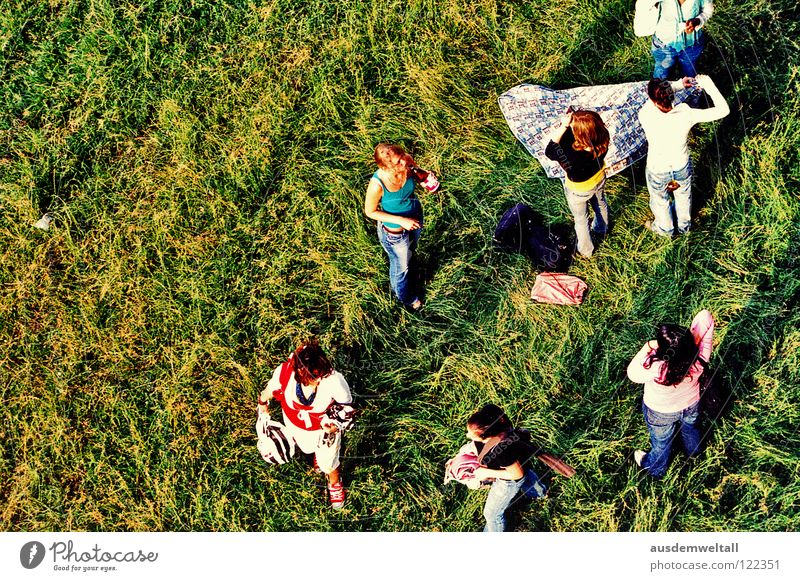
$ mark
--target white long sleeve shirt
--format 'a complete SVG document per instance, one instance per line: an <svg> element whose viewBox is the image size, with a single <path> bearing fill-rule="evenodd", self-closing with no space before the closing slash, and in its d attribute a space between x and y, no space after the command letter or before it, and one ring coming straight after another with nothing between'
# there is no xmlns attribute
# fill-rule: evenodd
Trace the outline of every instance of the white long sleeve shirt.
<svg viewBox="0 0 800 581"><path fill-rule="evenodd" d="M688 136L691 129L696 123L714 121L729 115L730 108L710 77L698 77L698 82L712 100L714 106L708 109L693 109L683 102L667 112L661 111L652 100L648 100L639 112L638 116L648 142L647 168L652 172L659 173L682 170L689 161ZM677 81L672 84L676 90L682 87L682 81Z"/></svg>
<svg viewBox="0 0 800 581"><path fill-rule="evenodd" d="M686 21L696 17L702 22L697 28L703 27L713 14L714 8L712 0L686 0L681 5L678 0L637 0L635 9L634 22L634 33L638 36L648 36L652 34L665 44L678 44L682 46L691 46L694 42L694 37L691 32L684 37Z"/></svg>

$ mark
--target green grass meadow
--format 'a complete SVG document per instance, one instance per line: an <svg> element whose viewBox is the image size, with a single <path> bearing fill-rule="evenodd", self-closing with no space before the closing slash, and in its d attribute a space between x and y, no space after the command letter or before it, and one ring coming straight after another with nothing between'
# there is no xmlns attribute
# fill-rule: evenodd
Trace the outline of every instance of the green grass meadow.
<svg viewBox="0 0 800 581"><path fill-rule="evenodd" d="M524 81L558 88L649 79L649 40L633 36L633 0L284 0L0 1L0 530L17 531L479 531L486 492L442 482L444 462L463 444L466 418L483 403L499 403L516 423L578 470L575 478L551 477L548 498L516 509L510 522L522 531L797 531L800 505L800 117L800 12L794 0L718 0L700 67L714 78L733 109L727 119L695 129L690 143L695 164L695 230L671 241L658 239L641 228L649 212L643 160L606 183L614 230L589 261L578 261L570 271L588 282L590 293L581 308L536 305L528 297L536 272L526 258L493 251L490 237L503 210L522 200L555 224L571 220L562 190L512 136L497 105L497 95ZM679 452L663 481L639 473L631 453L648 445L639 387L626 380L626 365L660 321L687 324L701 307L711 309L718 323L713 361L734 393L730 410L710 431L703 455L690 462ZM255 399L276 366L309 334L318 337L350 384L361 413L344 446L345 510L327 507L321 479L301 460L270 468L255 448ZM443 180L439 193L419 192L426 214L420 249L427 294L423 315L407 314L390 296L387 261L362 207L376 142L397 140ZM46 233L31 226L47 210L56 220Z"/></svg>

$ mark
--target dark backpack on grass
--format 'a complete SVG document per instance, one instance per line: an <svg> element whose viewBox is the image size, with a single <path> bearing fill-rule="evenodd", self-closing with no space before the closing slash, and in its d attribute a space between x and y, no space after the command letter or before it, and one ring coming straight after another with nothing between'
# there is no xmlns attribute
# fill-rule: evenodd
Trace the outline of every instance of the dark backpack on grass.
<svg viewBox="0 0 800 581"><path fill-rule="evenodd" d="M526 255L531 259L539 271L566 272L571 264L574 248L569 231L569 227L561 225L544 226L541 219L529 206L520 203L506 211L501 218L495 231L493 239L495 246L501 249Z"/></svg>

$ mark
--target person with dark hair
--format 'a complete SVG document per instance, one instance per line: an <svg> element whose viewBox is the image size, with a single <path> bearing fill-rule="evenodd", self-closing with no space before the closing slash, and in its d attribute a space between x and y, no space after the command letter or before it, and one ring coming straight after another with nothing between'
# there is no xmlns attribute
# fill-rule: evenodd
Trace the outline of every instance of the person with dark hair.
<svg viewBox="0 0 800 581"><path fill-rule="evenodd" d="M712 0L636 0L634 23L634 33L638 36L652 36L651 52L654 60L653 78L667 78L670 70L677 62L682 76L694 77L697 73L696 63L705 46L704 26L712 16L714 8Z"/></svg>
<svg viewBox="0 0 800 581"><path fill-rule="evenodd" d="M259 412L266 414L270 399L274 398L280 402L286 432L304 453L314 455L314 467L326 474L331 507L338 509L344 505L345 493L340 476L340 465L341 431L335 422L328 421L333 409L352 402L352 397L347 383L342 374L335 370L316 340L312 339L303 342L292 354L289 359L275 370L267 386L261 393L258 400Z"/></svg>
<svg viewBox="0 0 800 581"><path fill-rule="evenodd" d="M711 354L713 343L714 320L709 310L703 310L695 316L689 329L673 324L662 324L657 327L655 340L648 341L631 361L627 369L628 378L633 382L644 384L642 411L650 434L651 450L647 453L641 450L634 451L635 462L652 476L658 478L665 474L668 466L673 438L678 428L687 456L695 456L700 450L701 436L697 426L699 415L699 379Z"/></svg>
<svg viewBox="0 0 800 581"><path fill-rule="evenodd" d="M527 497L541 497L545 495L546 489L534 471L528 467L535 454L534 448L530 443L527 433L514 429L510 421L502 409L493 404L487 404L471 416L467 423L467 437L474 442L479 466L474 472L474 478L482 482L491 481L491 485L483 513L486 521L484 532L501 532L505 530L505 512L518 492L522 491Z"/></svg>
<svg viewBox="0 0 800 581"><path fill-rule="evenodd" d="M412 260L421 232L423 216L422 207L414 192L415 184L411 172L415 164L413 158L399 145L381 143L376 146L373 156L378 168L370 179L364 203L364 215L377 221L377 229L379 240L389 259L389 277L392 290L400 302L412 311L417 311L423 306L414 286L414 274L412 270Z"/></svg>
<svg viewBox="0 0 800 581"><path fill-rule="evenodd" d="M671 83L663 79L652 79L647 87L649 99L637 114L648 141L648 151L645 174L650 198L650 206L655 218L644 226L660 236L671 237L676 229L678 233L686 233L691 227L691 188L692 166L687 143L690 130L697 123L714 121L725 117L731 110L710 77L700 74L695 79L687 78ZM673 106L674 91L695 84L704 89L714 104L708 109L694 109L683 103ZM677 222L673 222L673 214Z"/></svg>
<svg viewBox="0 0 800 581"><path fill-rule="evenodd" d="M593 231L601 236L606 234L609 223L608 205L604 194L605 174L605 158L610 142L610 135L599 114L593 111L578 110L566 115L553 130L545 150L545 156L559 163L565 172L564 189L568 204L574 219L578 253L587 259L592 256L594 249L589 227L588 204L592 205L594 212Z"/></svg>

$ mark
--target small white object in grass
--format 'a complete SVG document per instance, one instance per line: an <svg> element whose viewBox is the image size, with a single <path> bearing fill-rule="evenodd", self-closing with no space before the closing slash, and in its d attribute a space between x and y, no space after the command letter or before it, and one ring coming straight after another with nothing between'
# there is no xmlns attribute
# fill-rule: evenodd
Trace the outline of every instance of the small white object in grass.
<svg viewBox="0 0 800 581"><path fill-rule="evenodd" d="M53 221L53 217L49 213L45 213L33 226L39 229L45 231L49 230L50 225Z"/></svg>

